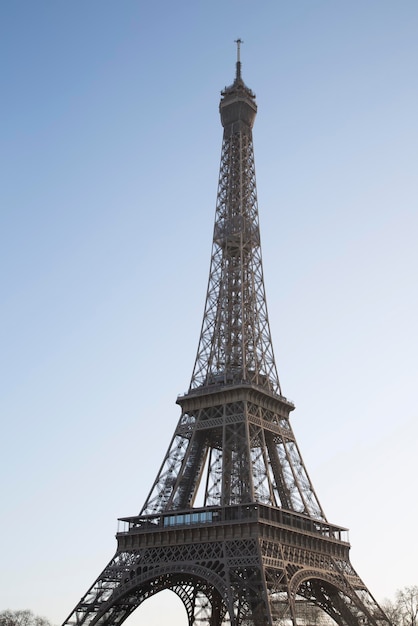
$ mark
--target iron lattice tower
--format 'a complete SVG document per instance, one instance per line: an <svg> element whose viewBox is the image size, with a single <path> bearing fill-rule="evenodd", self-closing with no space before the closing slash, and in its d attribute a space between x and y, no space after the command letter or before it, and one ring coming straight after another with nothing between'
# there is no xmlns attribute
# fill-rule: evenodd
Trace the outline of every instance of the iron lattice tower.
<svg viewBox="0 0 418 626"><path fill-rule="evenodd" d="M69 626L119 626L143 601L166 588L179 595L186 609L189 625L234 626L308 625L335 622L340 626L387 625L388 620L350 563L346 529L328 523L305 468L288 417L295 406L282 395L273 354L263 278L252 133L257 108L254 94L242 81L239 42L235 82L221 93L220 114L224 130L210 272L202 328L189 391L177 399L182 414L159 472L139 516L121 518L126 528L117 534L117 552L65 622Z"/></svg>

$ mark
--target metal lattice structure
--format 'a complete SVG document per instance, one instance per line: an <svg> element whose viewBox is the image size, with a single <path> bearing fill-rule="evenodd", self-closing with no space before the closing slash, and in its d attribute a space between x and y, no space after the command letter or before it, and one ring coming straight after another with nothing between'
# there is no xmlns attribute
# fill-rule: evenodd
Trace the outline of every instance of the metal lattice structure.
<svg viewBox="0 0 418 626"><path fill-rule="evenodd" d="M116 554L66 620L65 626L118 626L145 600L165 588L179 595L185 607L189 626L204 624L211 626L311 626L336 623L340 626L382 625L389 622L351 564L346 530L327 521L303 463L288 417L295 406L282 395L275 363L267 311L261 255L252 132L257 109L253 92L242 81L239 42L235 82L221 93L220 113L224 130L211 263L201 335L189 390L177 399L182 413L166 455L140 515L121 519L125 526L119 534Z"/></svg>

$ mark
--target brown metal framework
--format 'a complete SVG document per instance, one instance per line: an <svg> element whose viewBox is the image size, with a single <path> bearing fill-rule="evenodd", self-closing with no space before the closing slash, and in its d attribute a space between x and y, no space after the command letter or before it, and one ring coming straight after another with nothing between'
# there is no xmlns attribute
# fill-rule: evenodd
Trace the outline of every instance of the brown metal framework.
<svg viewBox="0 0 418 626"><path fill-rule="evenodd" d="M221 93L220 112L224 131L210 272L201 334L189 391L177 399L182 412L166 456L139 516L121 519L125 526L117 535L118 544L116 554L66 620L66 626L119 625L145 600L165 588L177 593L186 608L189 625L238 626L302 625L335 622L340 626L383 625L389 621L351 565L346 529L328 523L303 463L288 417L295 406L281 394L272 346L263 279L252 134L252 129L257 109L254 95L241 79L241 63L238 55L235 82Z"/></svg>

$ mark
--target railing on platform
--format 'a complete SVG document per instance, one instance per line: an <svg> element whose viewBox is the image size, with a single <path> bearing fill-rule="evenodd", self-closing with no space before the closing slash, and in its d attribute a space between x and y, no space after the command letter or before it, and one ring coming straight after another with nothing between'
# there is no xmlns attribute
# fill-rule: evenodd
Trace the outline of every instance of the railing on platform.
<svg viewBox="0 0 418 626"><path fill-rule="evenodd" d="M286 528L328 538L334 540L348 543L348 529L330 524L322 520L317 520L307 516L287 510L256 503L245 505L236 505L225 507L210 507L169 512L153 515L149 515L120 518L119 523L123 525L118 528L118 534L152 531L177 527L194 525L240 523L259 521L265 521Z"/></svg>

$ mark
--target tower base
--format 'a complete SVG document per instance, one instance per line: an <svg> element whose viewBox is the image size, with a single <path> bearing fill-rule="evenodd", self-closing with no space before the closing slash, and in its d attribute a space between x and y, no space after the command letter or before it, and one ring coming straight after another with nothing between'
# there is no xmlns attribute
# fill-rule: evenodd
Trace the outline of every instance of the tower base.
<svg viewBox="0 0 418 626"><path fill-rule="evenodd" d="M66 621L67 626L119 625L146 599L165 589L170 589L180 597L186 609L189 626L204 624L212 626L322 626L333 621L341 626L388 625L387 619L351 565L345 529L282 509L256 504L172 511L164 514L121 518L125 528L117 534L118 546L114 557Z"/></svg>

